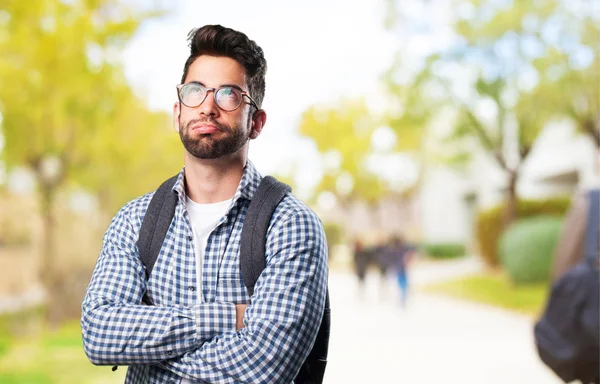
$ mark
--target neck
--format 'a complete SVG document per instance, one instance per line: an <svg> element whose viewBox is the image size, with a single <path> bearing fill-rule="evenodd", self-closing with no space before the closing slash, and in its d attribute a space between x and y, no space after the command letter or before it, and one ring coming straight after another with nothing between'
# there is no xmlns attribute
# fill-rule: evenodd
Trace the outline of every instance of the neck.
<svg viewBox="0 0 600 384"><path fill-rule="evenodd" d="M247 151L243 149L231 155L216 159L197 159L186 151L184 157L185 173L185 186L187 196L196 203L205 204L214 203L224 201L232 198L235 193L243 175L247 159Z"/></svg>

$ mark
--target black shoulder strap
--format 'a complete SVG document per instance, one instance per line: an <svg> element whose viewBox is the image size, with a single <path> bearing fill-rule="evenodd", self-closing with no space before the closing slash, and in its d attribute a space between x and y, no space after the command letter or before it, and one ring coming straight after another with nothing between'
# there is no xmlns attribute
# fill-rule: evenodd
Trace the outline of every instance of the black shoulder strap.
<svg viewBox="0 0 600 384"><path fill-rule="evenodd" d="M593 266L597 264L598 259L600 256L600 189L594 189L589 192L589 203L588 214L585 237L584 242L585 240L585 260Z"/></svg>
<svg viewBox="0 0 600 384"><path fill-rule="evenodd" d="M141 227L137 243L140 257L146 269L146 279L150 276L154 265L157 259L174 215L178 197L172 190L177 178L176 175L162 183L153 196L146 211Z"/></svg>
<svg viewBox="0 0 600 384"><path fill-rule="evenodd" d="M249 295L252 296L255 284L266 265L265 252L267 231L274 211L283 198L292 188L270 176L266 176L262 180L249 206L244 222L241 236L240 253L240 270ZM303 364L294 380L294 384L322 384L327 361L330 326L330 314L329 293L327 292L326 301L322 319L316 339L307 359Z"/></svg>
<svg viewBox="0 0 600 384"><path fill-rule="evenodd" d="M274 211L283 198L291 189L289 186L281 182L270 176L265 176L262 180L256 191L248 208L245 218L241 235L240 252L240 270L249 295L251 297L254 291L254 286L265 266L265 252L267 231Z"/></svg>

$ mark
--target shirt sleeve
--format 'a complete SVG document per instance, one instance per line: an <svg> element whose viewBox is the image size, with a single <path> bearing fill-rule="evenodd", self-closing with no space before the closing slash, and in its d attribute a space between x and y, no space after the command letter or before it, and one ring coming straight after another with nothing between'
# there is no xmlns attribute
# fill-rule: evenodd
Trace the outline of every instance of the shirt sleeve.
<svg viewBox="0 0 600 384"><path fill-rule="evenodd" d="M217 336L197 349L177 358L160 363L162 367L180 376L192 379L202 379L208 382L239 383L291 383L308 355L316 337L324 309L327 285L327 248L324 231L318 218L310 211L293 212L278 228L273 227L267 241L267 265L257 281L251 303L245 314L245 329Z"/></svg>
<svg viewBox="0 0 600 384"><path fill-rule="evenodd" d="M190 308L182 306L149 306L140 304L146 289L145 269L139 257L136 244L137 234L129 220L130 215L126 206L117 213L103 239L103 246L83 301L81 323L84 349L90 361L97 365L123 365L152 363L179 356L197 347L217 335L227 331L235 331L235 306L230 303L210 303L196 305Z"/></svg>

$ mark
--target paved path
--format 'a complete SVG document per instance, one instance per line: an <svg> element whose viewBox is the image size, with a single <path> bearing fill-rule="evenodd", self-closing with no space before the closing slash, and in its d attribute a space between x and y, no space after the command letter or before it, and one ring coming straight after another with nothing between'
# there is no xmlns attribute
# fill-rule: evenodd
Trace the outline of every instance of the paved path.
<svg viewBox="0 0 600 384"><path fill-rule="evenodd" d="M539 360L532 342L532 319L507 311L485 306L416 292L407 309L401 310L394 281L381 282L375 272L368 275L364 292L360 296L354 275L348 272L332 271L330 275L330 290L332 305L332 329L326 384L350 383L399 384L443 383L478 384L561 384ZM482 266L476 259L468 258L462 260L440 263L419 263L411 274L412 283L421 285L478 271ZM36 302L41 299L38 291L33 291L18 300L0 300L0 310L12 311L28 302Z"/></svg>
<svg viewBox="0 0 600 384"><path fill-rule="evenodd" d="M364 295L359 295L355 277L349 273L332 271L330 275L330 291L332 303L332 331L330 343L330 360L326 375L326 383L409 383L514 384L560 384L554 376L538 359L532 339L532 319L507 311L485 306L416 292L407 310L400 309L397 292L390 280L381 285L376 274L368 274ZM462 261L439 265L425 264L416 268L413 281L419 284L473 272L481 267L475 260L468 259Z"/></svg>

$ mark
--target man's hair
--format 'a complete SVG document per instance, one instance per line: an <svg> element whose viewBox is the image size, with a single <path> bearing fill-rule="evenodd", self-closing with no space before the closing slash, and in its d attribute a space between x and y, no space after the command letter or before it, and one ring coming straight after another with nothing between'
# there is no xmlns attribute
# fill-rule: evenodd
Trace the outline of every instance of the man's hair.
<svg viewBox="0 0 600 384"><path fill-rule="evenodd" d="M263 51L254 41L249 39L244 33L218 25L205 25L203 27L191 30L188 35L188 39L190 48L190 55L186 61L182 78L180 83L184 83L188 73L189 68L196 58L202 55L222 56L232 58L242 65L246 71L246 77L249 94L260 109L264 97L265 89L265 77L267 66Z"/></svg>

